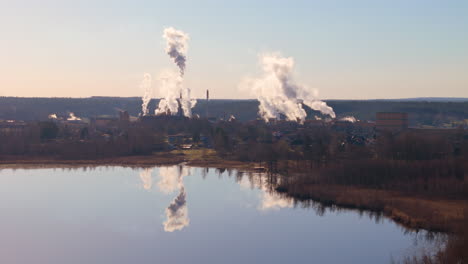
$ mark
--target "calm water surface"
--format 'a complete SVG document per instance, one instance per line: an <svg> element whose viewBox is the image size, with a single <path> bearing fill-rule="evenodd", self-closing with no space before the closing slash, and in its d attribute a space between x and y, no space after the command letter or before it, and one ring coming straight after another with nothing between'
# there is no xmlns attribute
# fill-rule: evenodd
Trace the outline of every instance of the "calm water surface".
<svg viewBox="0 0 468 264"><path fill-rule="evenodd" d="M15 170L5 169L0 171L0 263L45 263L49 264L78 263L241 263L389 263L391 259L398 259L429 244L424 237L424 233L409 233L389 220L372 218L349 210L324 210L318 203L306 207L269 191L264 178L257 175L243 175L235 171L227 172L178 166L147 169L136 169L116 167L102 167L91 169L23 169Z"/></svg>

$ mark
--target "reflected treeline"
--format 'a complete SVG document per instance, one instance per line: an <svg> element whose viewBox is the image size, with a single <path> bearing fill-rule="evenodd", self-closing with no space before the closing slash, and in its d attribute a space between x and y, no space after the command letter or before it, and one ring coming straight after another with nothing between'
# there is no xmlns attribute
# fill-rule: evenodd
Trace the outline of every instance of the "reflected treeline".
<svg viewBox="0 0 468 264"><path fill-rule="evenodd" d="M323 216L327 213L340 213L355 212L361 217L366 217L372 220L376 223L383 223L384 219L388 219L382 211L368 210L351 206L347 207L343 206L339 206L330 201L321 201L315 200L309 197L303 197L293 196L281 190L281 188L287 181L291 180L291 177L284 177L277 173L260 173L248 171L242 171L225 168L216 168L215 173L221 178L226 175L229 177L235 177L235 181L244 189L257 189L261 191L260 200L258 209L263 210L287 208L300 208L309 209L319 216ZM406 234L417 234L426 236L426 240L436 237L440 237L443 233L412 229L395 222L402 230ZM206 175L210 169L204 169Z"/></svg>
<svg viewBox="0 0 468 264"><path fill-rule="evenodd" d="M284 192L277 190L289 179L275 173L268 173L246 172L225 168L199 168L202 179L206 179L213 169L218 178L228 177L234 179L241 189L247 190L254 189L259 191L259 200L256 208L260 211L277 210L289 208L302 208L312 210L317 216L323 216L327 213L346 213L351 211L356 213L363 217L367 217L377 223L383 223L386 218L382 212L338 206L330 202L323 202L309 199L294 197ZM166 219L163 223L164 231L171 232L184 229L190 222L188 215L187 200L187 195L183 180L186 176L191 175L193 168L182 165L177 166L155 168L147 168L140 171L140 178L143 189L150 191L154 189L164 194L171 194L177 191L177 195L165 210ZM414 237L415 243L427 243L433 241L443 241L447 238L444 234L440 233L409 229L399 225L403 232Z"/></svg>

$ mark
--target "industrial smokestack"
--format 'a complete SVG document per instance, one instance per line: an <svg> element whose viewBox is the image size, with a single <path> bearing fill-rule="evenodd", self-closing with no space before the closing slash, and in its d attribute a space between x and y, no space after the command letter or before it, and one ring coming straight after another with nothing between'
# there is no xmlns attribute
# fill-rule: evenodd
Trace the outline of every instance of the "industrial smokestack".
<svg viewBox="0 0 468 264"><path fill-rule="evenodd" d="M209 110L208 112L209 105L208 107L209 99L209 91L207 88L206 93L206 99L205 114L206 118L210 117L209 116Z"/></svg>

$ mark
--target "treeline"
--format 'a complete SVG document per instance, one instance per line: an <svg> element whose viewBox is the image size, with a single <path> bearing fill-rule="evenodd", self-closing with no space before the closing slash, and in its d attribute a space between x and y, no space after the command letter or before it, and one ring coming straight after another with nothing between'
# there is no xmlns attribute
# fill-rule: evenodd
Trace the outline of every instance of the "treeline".
<svg viewBox="0 0 468 264"><path fill-rule="evenodd" d="M133 126L118 134L95 134L91 132L89 127L85 127L81 128L77 131L72 131L66 126L61 126L51 122L39 122L30 124L20 132L12 133L4 133L0 135L0 155L7 156L16 156L19 160L23 157L55 157L63 159L91 159L130 155L138 155L151 154L153 150L153 144L162 138L162 137L148 131L144 127L138 126Z"/></svg>
<svg viewBox="0 0 468 264"><path fill-rule="evenodd" d="M212 128L207 119L190 119L182 117L161 117L143 122L129 122L117 120L113 120L106 125L97 127L91 124L44 121L27 123L19 128L14 126L4 129L0 129L0 156L16 159L24 157L50 157L73 160L80 159L92 159L136 155L150 155L154 152L162 152L171 150L171 146L167 139L169 135L181 134L190 139L190 142L198 143L205 134L210 138Z"/></svg>
<svg viewBox="0 0 468 264"><path fill-rule="evenodd" d="M9 120L24 120L28 121L47 120L48 115L54 113L64 115L73 112L80 117L90 118L101 115L117 115L119 110L127 110L131 116L138 116L141 112L141 97L101 97L79 98L31 98L9 97L0 97L0 119ZM447 102L407 101L363 100L328 100L327 102L335 111L338 116L353 116L361 120L375 120L375 112L408 112L410 119L410 125L414 126L421 125L439 126L446 123L468 119L468 101ZM204 117L212 117L227 120L232 114L237 120L244 121L255 120L258 116L258 100L227 100L211 99L207 101L203 99L199 99L197 104L193 110L194 114ZM153 113L159 101L158 99L153 99L149 105L149 112ZM320 116L320 113L314 111L309 108L304 107L309 117Z"/></svg>

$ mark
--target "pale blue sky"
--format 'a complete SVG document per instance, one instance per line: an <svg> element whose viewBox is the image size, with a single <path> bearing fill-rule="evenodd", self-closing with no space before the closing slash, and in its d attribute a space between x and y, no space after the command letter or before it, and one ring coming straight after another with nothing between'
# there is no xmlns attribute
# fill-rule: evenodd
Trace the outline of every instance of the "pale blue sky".
<svg viewBox="0 0 468 264"><path fill-rule="evenodd" d="M353 99L439 96L468 97L468 1L432 1L428 0L362 1L245 1L104 1L0 0L0 96L64 96L79 97L96 95L117 96L140 96L143 92L137 87L145 71L155 76L163 68L175 67L164 51L164 43L161 37L164 27L173 26L188 33L191 37L187 63L186 82L196 97L203 96L205 89L210 88L213 98L249 98L249 94L242 94L237 87L242 78L258 74L257 53L280 51L283 55L295 57L297 80L319 90L322 98L329 99L334 98Z"/></svg>

